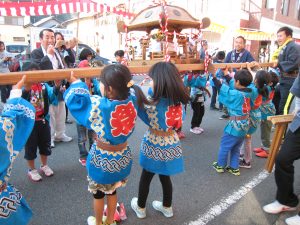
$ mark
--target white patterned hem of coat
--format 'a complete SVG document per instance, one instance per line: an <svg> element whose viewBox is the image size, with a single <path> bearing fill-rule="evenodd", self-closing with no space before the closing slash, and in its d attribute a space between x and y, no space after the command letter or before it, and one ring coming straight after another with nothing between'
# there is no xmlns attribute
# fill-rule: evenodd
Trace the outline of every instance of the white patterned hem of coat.
<svg viewBox="0 0 300 225"><path fill-rule="evenodd" d="M97 183L88 176L87 175L88 185L88 191L94 194L96 194L98 190L106 194L112 194L117 188L126 186L126 184L128 181L128 179L126 178L123 180L116 182L112 184L99 184Z"/></svg>

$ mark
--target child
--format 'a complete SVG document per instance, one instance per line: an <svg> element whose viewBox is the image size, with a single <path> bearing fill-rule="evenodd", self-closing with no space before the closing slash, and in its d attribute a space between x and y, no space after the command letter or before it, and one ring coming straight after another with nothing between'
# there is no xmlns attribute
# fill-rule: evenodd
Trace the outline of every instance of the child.
<svg viewBox="0 0 300 225"><path fill-rule="evenodd" d="M13 162L17 157L19 153L23 148L30 134L34 124L35 110L31 104L25 100L21 98L22 91L21 89L26 78L25 76L15 85L10 93L10 96L5 106L0 119L0 178L0 212L0 225L27 225L32 216L31 210L20 192L15 187L8 183L10 176Z"/></svg>
<svg viewBox="0 0 300 225"><path fill-rule="evenodd" d="M125 57L123 56L125 56L125 52L122 50L117 50L114 54L115 58L117 62L117 63L122 64L126 66L128 65L128 63Z"/></svg>
<svg viewBox="0 0 300 225"><path fill-rule="evenodd" d="M191 106L193 110L193 114L191 122L191 127L190 132L194 133L195 134L200 134L204 132L204 129L200 127L201 122L205 112L205 108L204 104L205 98L206 76L204 75L200 75L200 71L196 71L192 73L189 74L184 77L184 82L185 86L191 87L190 98L191 96Z"/></svg>
<svg viewBox="0 0 300 225"><path fill-rule="evenodd" d="M51 87L46 83L27 83L24 90L23 89L22 97L30 102L34 106L36 111L34 127L31 133L25 146L25 153L24 157L27 161L28 167L28 177L35 182L43 180L38 171L35 167L35 160L37 156L37 148L39 148L40 157L41 161L40 172L44 174L48 177L52 176L54 173L52 169L48 166L47 162L48 158L51 154L51 137L49 121L49 104L53 101L55 97L55 92L57 95L57 91L55 87ZM26 71L30 71L39 70L39 66L35 63L30 63L26 69Z"/></svg>
<svg viewBox="0 0 300 225"><path fill-rule="evenodd" d="M251 168L252 150L251 136L256 131L259 124L260 124L261 118L261 114L260 107L262 103L262 99L268 97L268 90L267 86L270 82L270 76L268 72L264 70L260 70L256 73L255 77L254 82L248 87L252 89L251 101L250 102L251 107L250 114L250 127L244 141L244 148L241 149L243 157L242 158L240 162L240 167L249 169ZM251 70L249 66L249 70L251 73Z"/></svg>
<svg viewBox="0 0 300 225"><path fill-rule="evenodd" d="M224 133L221 140L218 158L218 161L213 163L213 167L218 173L222 173L226 170L230 173L234 175L240 175L239 166L239 158L240 148L247 133L249 129L249 115L251 107L250 105L251 89L247 88L251 83L253 79L251 74L248 70L244 70L244 69L237 72L234 76L234 80L229 77L228 75L225 77L229 84L229 86L225 84L222 85L220 90L219 101L224 104L224 106L228 108L229 116L230 116L227 124L224 130ZM230 159L229 166L227 166L227 159L230 152ZM227 74L228 70L224 73ZM217 82L216 78L213 79Z"/></svg>
<svg viewBox="0 0 300 225"><path fill-rule="evenodd" d="M263 100L262 104L260 108L261 114L262 117L260 126L261 130L261 135L262 147L258 148L255 148L254 151L258 157L267 158L268 156L268 151L271 145L270 140L272 125L271 121L268 121L267 118L269 116L274 116L276 112L275 106L274 105L272 101L273 98L275 93L275 89L279 80L278 76L274 72L270 72L270 80L271 80L267 87L268 89L268 97L263 98Z"/></svg>
<svg viewBox="0 0 300 225"><path fill-rule="evenodd" d="M140 156L140 164L143 169L140 179L138 197L134 197L131 201L131 206L138 218L146 218L146 203L151 181L155 174L159 174L160 181L163 189L163 202L155 201L151 204L155 209L163 213L167 217L173 217L172 202L172 184L170 176L183 172L183 164L182 151L180 141L175 130L182 126L182 104L186 104L189 100L188 94L181 79L178 71L173 63L159 62L152 66L148 74L152 80L153 95L151 97L151 101L154 105L139 110L139 116L149 127L145 134L141 145Z"/></svg>
<svg viewBox="0 0 300 225"><path fill-rule="evenodd" d="M105 224L116 224L113 220L116 209L117 200L116 189L126 184L128 176L131 170L132 160L131 150L127 144L127 140L133 132L137 116L137 108L142 106L144 102L148 102L141 90L133 83L129 69L123 65L117 64L105 66L100 77L100 90L103 97L90 95L87 85L71 75L70 81L71 85L64 95L65 101L68 106L71 113L78 123L96 132L97 138L89 152L86 164L88 175L89 187L89 191L93 193L94 199L94 209L95 217L90 216L87 221L89 225L101 225L102 221L104 205L104 197L107 196L108 213ZM134 88L134 95L129 89Z"/></svg>
<svg viewBox="0 0 300 225"><path fill-rule="evenodd" d="M85 167L86 165L86 159L88 155L88 152L86 148L87 144L86 143L88 138L89 143L89 147L88 150L92 147L94 140L95 136L95 132L91 129L88 129L84 126L77 123L76 126L77 127L78 143L80 157L79 160L80 164ZM88 87L89 91L91 95L97 95L101 96L100 90L99 83L96 78L89 79L91 78L82 79L82 81L86 83ZM85 59L80 62L78 66L79 68L90 67L90 64L87 59Z"/></svg>

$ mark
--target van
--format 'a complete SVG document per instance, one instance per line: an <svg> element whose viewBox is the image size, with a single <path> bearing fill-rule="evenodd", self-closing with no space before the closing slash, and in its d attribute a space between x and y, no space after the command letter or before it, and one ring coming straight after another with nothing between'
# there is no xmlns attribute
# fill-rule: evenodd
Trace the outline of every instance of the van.
<svg viewBox="0 0 300 225"><path fill-rule="evenodd" d="M28 46L28 44L24 43L7 43L6 45L5 43L6 51L12 55L12 57L14 57L19 54L20 54L24 51L25 51Z"/></svg>

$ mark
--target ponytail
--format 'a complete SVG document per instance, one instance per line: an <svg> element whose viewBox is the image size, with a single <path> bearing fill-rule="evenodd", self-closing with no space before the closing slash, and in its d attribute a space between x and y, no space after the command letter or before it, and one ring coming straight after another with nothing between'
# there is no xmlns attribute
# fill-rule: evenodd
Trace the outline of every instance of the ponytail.
<svg viewBox="0 0 300 225"><path fill-rule="evenodd" d="M135 94L136 98L137 96L137 101L138 107L143 107L146 103L146 105L150 105L151 104L147 98L144 94L140 87L136 85L132 85L132 87L130 87L134 90Z"/></svg>
<svg viewBox="0 0 300 225"><path fill-rule="evenodd" d="M264 70L261 70L257 72L255 77L256 81L256 86L259 94L268 99L269 91L267 87L270 82L271 82L271 78L269 73L268 72Z"/></svg>

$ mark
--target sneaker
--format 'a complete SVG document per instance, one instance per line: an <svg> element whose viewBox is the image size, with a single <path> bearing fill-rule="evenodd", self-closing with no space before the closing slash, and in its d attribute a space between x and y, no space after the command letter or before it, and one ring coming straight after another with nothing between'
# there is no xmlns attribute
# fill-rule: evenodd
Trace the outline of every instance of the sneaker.
<svg viewBox="0 0 300 225"><path fill-rule="evenodd" d="M264 151L268 151L262 147L258 147L260 148L254 148L253 152L258 153Z"/></svg>
<svg viewBox="0 0 300 225"><path fill-rule="evenodd" d="M65 122L67 124L72 124L73 123L70 119L66 119Z"/></svg>
<svg viewBox="0 0 300 225"><path fill-rule="evenodd" d="M117 203L117 207L116 211L118 211L120 219L122 220L126 220L127 218L125 207L123 203Z"/></svg>
<svg viewBox="0 0 300 225"><path fill-rule="evenodd" d="M141 219L146 217L146 209L144 208L140 208L137 203L138 199L139 198L135 197L133 199L132 197L131 203L131 207L135 212L137 216L137 217Z"/></svg>
<svg viewBox="0 0 300 225"><path fill-rule="evenodd" d="M268 158L269 153L266 151L261 151L263 152L259 152L255 154L257 157L264 158Z"/></svg>
<svg viewBox="0 0 300 225"><path fill-rule="evenodd" d="M69 142L73 140L72 137L70 137L64 134L62 137L55 137L55 141L58 142Z"/></svg>
<svg viewBox="0 0 300 225"><path fill-rule="evenodd" d="M236 176L239 176L240 174L240 170L238 169L234 169L230 167L226 167L226 171Z"/></svg>
<svg viewBox="0 0 300 225"><path fill-rule="evenodd" d="M96 218L93 216L89 216L87 220L88 225L96 225Z"/></svg>
<svg viewBox="0 0 300 225"><path fill-rule="evenodd" d="M281 212L290 211L295 211L296 209L296 207L292 207L284 205L280 203L277 200L269 204L264 206L263 209L266 212L272 214L277 214Z"/></svg>
<svg viewBox="0 0 300 225"><path fill-rule="evenodd" d="M185 132L179 131L177 131L177 136L178 134L179 139L182 139L186 137L184 133Z"/></svg>
<svg viewBox="0 0 300 225"><path fill-rule="evenodd" d="M242 168L250 169L251 167L251 163L249 162L247 163L244 159L239 162L239 167Z"/></svg>
<svg viewBox="0 0 300 225"><path fill-rule="evenodd" d="M45 176L49 177L54 175L54 173L52 169L47 165L43 166L40 167L40 172L44 173L45 175Z"/></svg>
<svg viewBox="0 0 300 225"><path fill-rule="evenodd" d="M196 128L198 127L193 127L195 128L191 128L190 131L191 132L195 134L201 134L202 132L198 129Z"/></svg>
<svg viewBox="0 0 300 225"><path fill-rule="evenodd" d="M300 216L299 215L295 215L297 216L290 217L285 220L285 222L289 225L299 225L300 223Z"/></svg>
<svg viewBox="0 0 300 225"><path fill-rule="evenodd" d="M79 163L84 167L86 167L86 159L79 159Z"/></svg>
<svg viewBox="0 0 300 225"><path fill-rule="evenodd" d="M55 148L55 146L54 141L51 141L51 145L50 146L51 148Z"/></svg>
<svg viewBox="0 0 300 225"><path fill-rule="evenodd" d="M220 116L219 119L222 120L226 120L230 117L229 116L228 114L224 114Z"/></svg>
<svg viewBox="0 0 300 225"><path fill-rule="evenodd" d="M27 176L28 174L29 179L35 182L41 181L42 179L42 178L36 169L32 169L34 170L28 170Z"/></svg>
<svg viewBox="0 0 300 225"><path fill-rule="evenodd" d="M202 134L204 131L204 129L200 127L196 127L196 129L198 129Z"/></svg>
<svg viewBox="0 0 300 225"><path fill-rule="evenodd" d="M172 207L164 207L162 203L163 202L158 201L154 201L153 200L152 205L155 210L162 212L160 213L163 213L164 216L168 218L173 217L173 212Z"/></svg>
<svg viewBox="0 0 300 225"><path fill-rule="evenodd" d="M213 168L219 173L224 173L225 172L224 167L220 166L219 166L217 162L214 162L213 164Z"/></svg>

